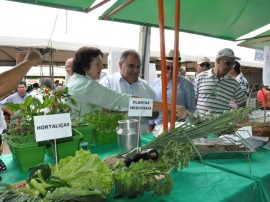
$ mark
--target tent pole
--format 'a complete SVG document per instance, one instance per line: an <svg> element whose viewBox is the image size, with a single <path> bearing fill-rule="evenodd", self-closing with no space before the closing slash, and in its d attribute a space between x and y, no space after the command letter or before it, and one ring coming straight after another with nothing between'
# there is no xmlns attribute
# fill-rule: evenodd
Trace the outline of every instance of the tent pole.
<svg viewBox="0 0 270 202"><path fill-rule="evenodd" d="M149 73L150 55L150 40L151 28L146 26L141 26L140 31L140 39L139 50L141 54L141 66L142 64L141 73L141 78L147 80L149 83Z"/></svg>
<svg viewBox="0 0 270 202"><path fill-rule="evenodd" d="M89 13L91 11L95 10L97 8L110 1L111 0L102 0L104 1L100 2L94 6L90 7L87 12Z"/></svg>
<svg viewBox="0 0 270 202"><path fill-rule="evenodd" d="M135 0L126 0L128 1L122 4L117 8L102 18L105 20L108 20L110 16L114 14L125 7L129 4L133 2Z"/></svg>
<svg viewBox="0 0 270 202"><path fill-rule="evenodd" d="M180 0L176 0L175 7L175 17L174 40L174 54L173 69L173 73L172 92L171 113L170 124L171 122L170 128L174 129L175 128L175 124L176 116L175 117L176 111L176 105L177 91L178 73L178 60L179 54L178 56L179 42L179 37L180 19Z"/></svg>
<svg viewBox="0 0 270 202"><path fill-rule="evenodd" d="M164 5L163 0L159 0L158 2L159 18L159 22L160 40L161 58L161 66L162 90L162 102L163 120L163 131L169 130L168 129L168 115L167 117L168 112L168 108L167 103L168 103L167 98L167 86L166 67L166 63L165 58L166 60L165 51L165 42L164 23Z"/></svg>
<svg viewBox="0 0 270 202"><path fill-rule="evenodd" d="M257 36L248 38L238 39L234 40L235 42L240 41L248 40L252 39L256 39L263 38L270 37L270 35L264 35L262 36Z"/></svg>

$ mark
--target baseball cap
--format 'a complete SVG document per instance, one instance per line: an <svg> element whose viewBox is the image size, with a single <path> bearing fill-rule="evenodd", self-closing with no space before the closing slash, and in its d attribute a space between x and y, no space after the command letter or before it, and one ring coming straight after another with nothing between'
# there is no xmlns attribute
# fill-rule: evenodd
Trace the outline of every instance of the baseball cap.
<svg viewBox="0 0 270 202"><path fill-rule="evenodd" d="M221 58L219 57L225 56L239 60L242 60L240 58L235 56L233 50L229 48L225 48L220 50L219 50L216 56L216 58Z"/></svg>
<svg viewBox="0 0 270 202"><path fill-rule="evenodd" d="M208 63L210 64L210 59L208 57L202 56L203 57L199 57L197 61L197 64Z"/></svg>

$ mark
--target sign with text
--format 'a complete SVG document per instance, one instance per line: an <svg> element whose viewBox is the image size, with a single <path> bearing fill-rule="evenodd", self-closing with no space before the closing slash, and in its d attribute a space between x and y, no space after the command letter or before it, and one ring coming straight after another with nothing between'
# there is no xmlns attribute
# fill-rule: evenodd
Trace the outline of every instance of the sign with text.
<svg viewBox="0 0 270 202"><path fill-rule="evenodd" d="M128 116L135 116L142 117L146 116L147 117L151 117L152 115L153 104L153 100L152 99L142 98L131 98L129 102L129 105Z"/></svg>
<svg viewBox="0 0 270 202"><path fill-rule="evenodd" d="M72 136L71 123L70 113L64 113L62 114L58 114L39 116L35 116L34 119L36 141L41 141L61 138L68 137Z"/></svg>

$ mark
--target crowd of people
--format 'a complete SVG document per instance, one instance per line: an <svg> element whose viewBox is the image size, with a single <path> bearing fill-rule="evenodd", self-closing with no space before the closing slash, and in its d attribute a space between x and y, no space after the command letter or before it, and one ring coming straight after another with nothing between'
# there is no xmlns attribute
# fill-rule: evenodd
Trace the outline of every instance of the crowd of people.
<svg viewBox="0 0 270 202"><path fill-rule="evenodd" d="M76 118L96 109L107 111L128 111L130 97L136 97L148 98L153 100L153 112L151 117L143 117L141 120L141 132L152 131L155 126L163 123L163 117L167 115L170 122L170 113L172 97L172 84L174 51L170 51L166 58L166 73L158 78L152 83L148 83L140 77L142 63L140 54L134 50L127 50L122 53L119 62L119 71L113 74L104 77L100 79L103 67L102 61L103 57L103 53L100 49L93 47L82 47L75 53L74 58L67 59L65 67L67 73L65 84L71 97L77 100L77 105L72 105L71 116ZM251 86L241 72L241 64L236 60L240 60L231 49L225 48L218 51L212 66L209 58L205 56L199 57L195 65L196 76L193 81L186 77L186 69L181 66L181 58L179 52L178 64L179 72L177 81L176 112L177 120L180 121L192 122L195 113L200 118L204 118L210 114L220 114L225 112L246 105L247 97L255 97L261 103L261 107L268 110L270 106L270 96L269 87L263 85L262 89L258 89L258 85ZM0 74L0 133L5 132L10 121L10 117L16 113L5 107L5 103L9 102L16 103L23 103L27 96L31 96L39 99L42 103L42 95L40 89L55 90L59 87L59 80L54 81L49 78L44 78L40 79L40 83L35 83L31 89L27 89L27 84L22 80L31 67L40 63L42 59L41 54L37 51L30 49L25 55L24 59L12 69L4 73ZM162 114L162 77L167 77L167 82L166 86L168 101L168 113ZM15 89L14 93L11 92Z"/></svg>
<svg viewBox="0 0 270 202"><path fill-rule="evenodd" d="M65 84L68 88L71 96L79 102L74 108L71 114L75 118L79 109L81 116L95 109L118 111L127 111L130 97L136 97L149 98L154 100L153 113L151 117L146 117L142 118L142 131L152 130L154 126L162 124L164 115L161 111L162 107L162 75L152 83L148 83L144 80L140 78L141 68L141 56L136 50L127 50L122 53L119 62L119 71L111 75L100 78L103 67L102 60L104 55L100 49L93 47L82 47L75 53L74 58L69 58L66 62L65 66L66 72ZM258 89L258 85L251 86L241 72L241 64L236 60L240 60L231 49L225 48L217 52L213 67L209 58L205 56L199 57L194 67L196 71L196 76L192 81L186 77L186 69L181 66L181 58L179 52L178 64L179 72L177 82L177 93L176 97L177 109L177 113L181 115L181 119L176 120L183 121L192 122L193 114L197 114L201 118L207 116L207 114L222 113L241 106L245 106L248 97L255 97L261 103L261 107L269 110L269 90L267 86L263 86L261 90ZM13 116L14 112L5 107L5 103L9 102L16 103L23 103L26 97L30 95L42 100L40 89L45 88L51 90L55 90L60 87L59 80L54 81L49 78L44 78L40 79L40 83L36 83L27 88L26 82L21 80L32 66L36 65L42 60L39 52L34 50L30 50L24 54L25 59L11 70L0 75L1 109L1 120L3 120L3 112L6 118L1 126L1 131L6 129L5 120L9 123L9 117ZM166 57L166 75L167 82L166 87L169 106L172 100L173 68L173 61L174 51L170 50ZM170 110L166 115L170 122ZM9 93L15 89L14 93Z"/></svg>

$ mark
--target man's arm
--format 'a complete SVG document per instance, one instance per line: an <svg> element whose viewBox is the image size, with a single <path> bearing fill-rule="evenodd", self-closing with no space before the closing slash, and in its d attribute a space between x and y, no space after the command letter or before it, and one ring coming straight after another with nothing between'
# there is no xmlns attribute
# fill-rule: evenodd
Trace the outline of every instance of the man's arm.
<svg viewBox="0 0 270 202"><path fill-rule="evenodd" d="M11 91L16 88L16 86L22 79L25 76L32 66L34 66L40 63L41 59L42 58L40 53L37 51L30 49L27 54L24 60L13 68L7 71L0 74L0 97L1 97L7 94Z"/></svg>

